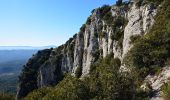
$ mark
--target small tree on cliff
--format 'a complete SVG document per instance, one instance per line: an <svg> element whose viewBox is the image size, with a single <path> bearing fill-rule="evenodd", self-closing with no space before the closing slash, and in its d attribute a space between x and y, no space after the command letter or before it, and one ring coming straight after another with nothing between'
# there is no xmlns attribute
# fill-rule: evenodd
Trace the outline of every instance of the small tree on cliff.
<svg viewBox="0 0 170 100"><path fill-rule="evenodd" d="M116 3L117 6L121 6L123 2L123 0L117 0Z"/></svg>

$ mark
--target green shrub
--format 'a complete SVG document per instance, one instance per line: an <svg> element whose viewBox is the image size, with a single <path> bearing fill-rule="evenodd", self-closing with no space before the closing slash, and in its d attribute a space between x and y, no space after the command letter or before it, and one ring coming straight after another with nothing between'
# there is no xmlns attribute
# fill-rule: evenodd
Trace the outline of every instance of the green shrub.
<svg viewBox="0 0 170 100"><path fill-rule="evenodd" d="M146 0L146 1L154 3L159 4L164 1L166 0Z"/></svg>
<svg viewBox="0 0 170 100"><path fill-rule="evenodd" d="M80 77L82 74L82 67L77 67L75 74L76 77L79 78L80 78Z"/></svg>
<svg viewBox="0 0 170 100"><path fill-rule="evenodd" d="M0 93L0 100L15 100L15 95L10 94L6 93Z"/></svg>
<svg viewBox="0 0 170 100"><path fill-rule="evenodd" d="M86 24L83 24L81 28L80 29L81 32L85 32Z"/></svg>
<svg viewBox="0 0 170 100"><path fill-rule="evenodd" d="M138 40L142 37L139 35L133 35L130 37L130 41L131 45L132 43L136 43L134 42Z"/></svg>
<svg viewBox="0 0 170 100"><path fill-rule="evenodd" d="M100 13L100 17L103 18L104 18L104 17L106 13L110 12L111 8L109 5L104 5L100 8L99 9Z"/></svg>
<svg viewBox="0 0 170 100"><path fill-rule="evenodd" d="M163 92L162 96L163 96L165 100L169 100L170 98L170 83L168 83L164 84L161 88L162 93Z"/></svg>
<svg viewBox="0 0 170 100"><path fill-rule="evenodd" d="M124 35L124 31L118 28L115 28L114 30L114 34L112 34L111 38L112 36L112 40L117 40L117 41Z"/></svg>
<svg viewBox="0 0 170 100"><path fill-rule="evenodd" d="M52 91L52 87L43 87L45 88L41 88L37 90L35 90L27 95L24 99L25 100L42 100L43 97L47 94Z"/></svg>
<svg viewBox="0 0 170 100"><path fill-rule="evenodd" d="M88 86L90 89L90 97L91 99L102 100L132 100L135 96L135 78L131 78L133 77L129 74L121 74L119 71L119 67L120 69L121 62L118 58L114 59L112 53L105 58L100 60L93 64L90 70L90 76L86 78L85 78L84 82L89 85Z"/></svg>
<svg viewBox="0 0 170 100"><path fill-rule="evenodd" d="M91 23L91 16L89 17L88 18L86 22L87 25L90 25Z"/></svg>
<svg viewBox="0 0 170 100"><path fill-rule="evenodd" d="M68 77L64 77L66 78L58 84L54 89L53 87L53 90L42 99L47 100L89 100L89 91L87 86L80 80L71 76L66 76Z"/></svg>
<svg viewBox="0 0 170 100"><path fill-rule="evenodd" d="M125 26L127 24L127 20L123 17L122 16L118 16L114 21L113 24L114 22L114 27L116 27L120 28L121 26Z"/></svg>
<svg viewBox="0 0 170 100"><path fill-rule="evenodd" d="M99 34L100 38L102 38L106 37L107 33L105 32L100 32Z"/></svg>
<svg viewBox="0 0 170 100"><path fill-rule="evenodd" d="M123 4L122 0L117 0L116 3L117 6L121 6Z"/></svg>
<svg viewBox="0 0 170 100"><path fill-rule="evenodd" d="M97 47L92 53L93 58L94 56L94 62L98 60L100 58L101 50L100 51L98 47L98 50Z"/></svg>
<svg viewBox="0 0 170 100"><path fill-rule="evenodd" d="M114 19L112 15L111 11L108 12L104 15L103 20L108 24L106 25L112 26L114 23L113 24L114 20Z"/></svg>

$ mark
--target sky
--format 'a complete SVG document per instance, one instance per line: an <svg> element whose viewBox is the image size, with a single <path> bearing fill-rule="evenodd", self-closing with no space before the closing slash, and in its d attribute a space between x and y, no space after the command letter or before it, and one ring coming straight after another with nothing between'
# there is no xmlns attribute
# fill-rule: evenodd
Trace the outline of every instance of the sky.
<svg viewBox="0 0 170 100"><path fill-rule="evenodd" d="M58 46L64 43L71 37L76 33L80 30L79 29L86 20L89 15L90 15L92 10L101 6L105 4L107 4L111 5L115 3L115 0L0 0L0 46L44 46L53 45Z"/></svg>

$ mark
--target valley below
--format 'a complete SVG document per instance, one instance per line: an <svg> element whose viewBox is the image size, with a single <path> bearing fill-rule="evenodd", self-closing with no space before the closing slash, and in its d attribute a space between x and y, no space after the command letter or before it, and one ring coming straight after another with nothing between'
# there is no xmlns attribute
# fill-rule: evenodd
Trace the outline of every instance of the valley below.
<svg viewBox="0 0 170 100"><path fill-rule="evenodd" d="M8 49L7 47L3 49L1 46L0 53L0 92L7 93L17 94L16 93L18 78L18 77L21 71L23 66L27 61L30 57L38 51L38 49L32 49L34 48L29 49L25 47L24 48L23 50L21 46L19 49L18 49L14 47L13 48L11 47ZM16 49L13 49L14 48Z"/></svg>

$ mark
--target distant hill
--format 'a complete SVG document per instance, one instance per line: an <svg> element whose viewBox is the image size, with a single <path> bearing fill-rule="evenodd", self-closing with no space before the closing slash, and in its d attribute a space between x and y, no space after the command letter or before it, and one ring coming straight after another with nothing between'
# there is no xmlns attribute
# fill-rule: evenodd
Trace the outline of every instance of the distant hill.
<svg viewBox="0 0 170 100"><path fill-rule="evenodd" d="M22 67L32 55L36 53L36 52L42 48L46 48L44 47L30 47L26 46L22 47L18 46L17 47L11 46L13 47L9 46L3 47L5 46L0 46L0 92L16 93L17 82L18 80L18 76L21 71Z"/></svg>
<svg viewBox="0 0 170 100"><path fill-rule="evenodd" d="M0 46L0 50L39 50L53 47L57 47L53 45L48 45L50 46Z"/></svg>
<svg viewBox="0 0 170 100"><path fill-rule="evenodd" d="M32 55L38 51L39 50L0 50L0 66L2 62L3 63L10 62L16 60L14 61L22 60L26 60L32 56ZM2 67L1 65L0 67Z"/></svg>

